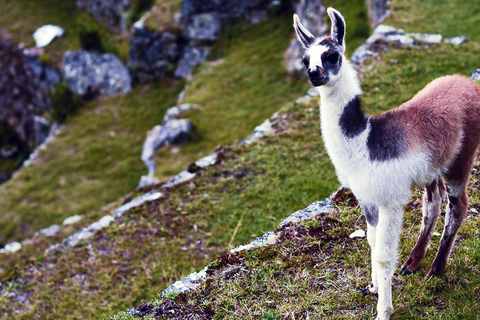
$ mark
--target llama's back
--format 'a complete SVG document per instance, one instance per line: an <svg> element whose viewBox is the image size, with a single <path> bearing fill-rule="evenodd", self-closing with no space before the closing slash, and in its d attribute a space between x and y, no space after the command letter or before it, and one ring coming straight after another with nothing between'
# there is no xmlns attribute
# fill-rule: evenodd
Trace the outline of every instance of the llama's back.
<svg viewBox="0 0 480 320"><path fill-rule="evenodd" d="M405 114L400 118L405 125L408 136L409 146L425 149L432 159L432 164L441 168L450 164L456 155L469 158L475 153L480 144L480 87L472 80L462 75L454 75L438 78L429 84L409 101L397 110Z"/></svg>

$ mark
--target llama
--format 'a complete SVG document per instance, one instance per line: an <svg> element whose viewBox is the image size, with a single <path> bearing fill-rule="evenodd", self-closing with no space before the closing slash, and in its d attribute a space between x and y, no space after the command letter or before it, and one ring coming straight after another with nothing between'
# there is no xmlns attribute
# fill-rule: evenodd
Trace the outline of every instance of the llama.
<svg viewBox="0 0 480 320"><path fill-rule="evenodd" d="M458 230L466 214L468 202L466 186L480 142L480 87L467 77L457 75L441 77L433 81L411 99L399 107L374 116L367 116L362 112L360 97L362 92L355 71L345 56L345 22L343 16L335 9L329 7L327 11L332 23L330 35L317 38L301 24L298 16L294 14L294 28L298 39L306 50L303 59L310 84L317 87L320 97L320 117L323 140L340 182L345 187L350 188L363 207L367 223L367 240L371 249L371 273L372 283L363 290L364 295L378 293L377 319L389 319L393 311L391 282L398 260L398 246L403 220L404 207L411 198L411 188L417 186L425 188L422 213L423 217L419 238L408 259L402 267L401 272L406 275L412 273L418 266L423 257L440 213L446 191L448 199L445 218L445 225L439 249L427 277L441 274L444 270Z"/></svg>

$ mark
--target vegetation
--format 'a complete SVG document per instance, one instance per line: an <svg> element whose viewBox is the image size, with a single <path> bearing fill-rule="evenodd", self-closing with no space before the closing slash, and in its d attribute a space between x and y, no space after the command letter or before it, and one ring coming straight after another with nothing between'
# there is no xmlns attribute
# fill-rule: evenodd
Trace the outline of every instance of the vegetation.
<svg viewBox="0 0 480 320"><path fill-rule="evenodd" d="M66 84L58 84L55 89L51 97L51 104L52 108L51 115L54 121L62 124L72 116L76 110L80 107L81 103L80 97L76 96Z"/></svg>
<svg viewBox="0 0 480 320"><path fill-rule="evenodd" d="M44 253L45 249L121 204L121 195L131 192L146 169L138 159L146 130L161 121L166 108L173 105L183 83L156 83L137 88L129 95L91 101L75 115L37 162L0 188L0 205L5 221L0 230L13 238L21 232L25 235L75 213L86 216L78 226L67 227L55 238L36 237L17 253L1 256L0 313L8 318L109 318L115 309L120 312L113 318L134 319L122 313L128 308L141 305L150 311L150 317L171 318L186 311L190 315L203 313L218 319L266 319L303 318L368 319L374 315L375 297L362 297L358 291L369 282L369 249L365 239L350 240L347 236L357 228L366 228L360 211L352 198L340 198L334 211L318 219L279 229L277 245L243 252L236 255L225 254L231 247L246 243L272 229L286 216L316 200L321 200L338 187L333 169L322 145L318 123L318 99L302 103L288 102L302 94L306 88L306 79L289 78L281 68L283 50L293 36L290 17L280 16L273 20L252 26L238 26L226 32L213 50L211 62L199 67L187 91L185 101L200 104L201 108L187 114L198 130L193 142L159 150L157 177L164 180L201 156L211 152L218 143L232 146L223 148L224 162L199 172L193 181L164 193L162 198L127 212L113 224L67 252ZM461 232L445 276L426 281L422 280L436 250L430 249L420 270L409 277L396 277L394 287L395 316L399 319L476 319L479 282L476 277L479 254L478 215L472 210ZM476 42L458 47L444 44L411 48L390 48L367 62L362 74L363 102L367 112L373 114L399 105L435 77L452 73L470 74L477 66L480 47ZM158 299L158 293L174 281L202 268L213 260L209 280L195 292ZM418 189L407 209L400 259L406 258L416 239L421 220ZM279 115L274 122L274 134L248 146L234 143L250 133L253 127L277 111ZM339 8L347 18L347 35L354 36L354 17L365 13L351 14L358 6L342 6L332 0L328 4ZM478 164L469 189L471 207L480 210ZM353 53L355 39L347 39L347 45ZM16 301L12 297L28 299L27 305ZM434 237L432 249L438 245L439 237ZM19 217L32 225L20 224ZM460 49L463 61L457 60Z"/></svg>

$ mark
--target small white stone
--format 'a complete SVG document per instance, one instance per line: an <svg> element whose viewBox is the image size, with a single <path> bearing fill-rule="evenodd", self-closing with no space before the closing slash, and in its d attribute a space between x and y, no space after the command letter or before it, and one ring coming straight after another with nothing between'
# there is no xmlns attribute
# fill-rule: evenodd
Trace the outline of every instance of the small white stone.
<svg viewBox="0 0 480 320"><path fill-rule="evenodd" d="M59 37L63 36L64 32L64 30L60 27L53 25L48 24L43 26L39 28L34 32L33 37L36 43L36 48L41 48L47 46L55 37Z"/></svg>
<svg viewBox="0 0 480 320"><path fill-rule="evenodd" d="M52 225L48 227L40 230L39 231L38 233L43 235L47 237L51 237L57 235L60 230L60 226L58 225Z"/></svg>
<svg viewBox="0 0 480 320"><path fill-rule="evenodd" d="M440 236L441 234L437 232L433 232L432 235L435 236Z"/></svg>
<svg viewBox="0 0 480 320"><path fill-rule="evenodd" d="M65 226L70 225L76 223L82 219L82 216L78 215L74 215L74 216L69 217L64 220L62 224Z"/></svg>
<svg viewBox="0 0 480 320"><path fill-rule="evenodd" d="M365 231L361 229L360 229L356 230L356 231L349 235L349 237L353 239L354 238L364 238L365 236Z"/></svg>
<svg viewBox="0 0 480 320"><path fill-rule="evenodd" d="M471 208L470 211L473 213L478 214L478 212L475 208Z"/></svg>
<svg viewBox="0 0 480 320"><path fill-rule="evenodd" d="M22 246L21 245L19 242L13 242L8 244L2 249L0 249L0 253L12 253L16 252L21 249Z"/></svg>

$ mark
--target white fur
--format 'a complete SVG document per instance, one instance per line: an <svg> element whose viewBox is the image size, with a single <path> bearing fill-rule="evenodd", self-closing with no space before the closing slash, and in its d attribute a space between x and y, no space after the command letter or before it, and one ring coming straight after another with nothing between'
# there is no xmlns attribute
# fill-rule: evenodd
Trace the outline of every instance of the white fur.
<svg viewBox="0 0 480 320"><path fill-rule="evenodd" d="M329 74L329 82L317 88L320 95L320 114L322 134L327 151L335 167L339 179L342 185L351 189L360 202L372 204L378 207L378 223L374 226L367 223L367 238L371 248L372 276L372 283L367 289L372 293L378 292L377 319L387 320L393 312L391 284L394 270L397 264L397 254L404 212L403 207L410 200L412 186L424 186L440 176L440 170L431 165L431 158L422 150L410 150L396 158L383 161L374 161L370 160L367 140L372 126L368 119L366 130L354 137L347 138L343 133L340 124L340 117L345 106L358 95L362 93L355 71L349 61L342 55L342 65L337 75ZM321 54L329 48L318 45L322 38L312 43L304 45L309 58L309 70L315 70L317 66L322 68ZM334 11L343 19L340 14L330 7L328 13L334 25ZM295 28L303 28L297 18L294 23ZM332 25L332 39L334 39L334 29ZM345 47L344 41L341 46L344 51ZM424 213L434 215L433 211ZM438 207L438 200L434 205Z"/></svg>

